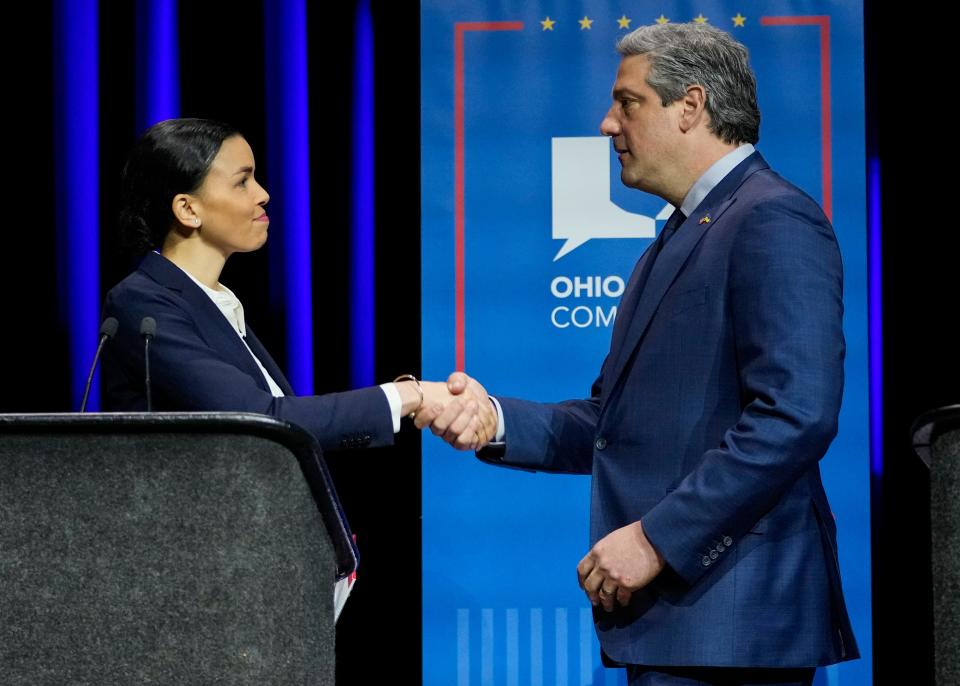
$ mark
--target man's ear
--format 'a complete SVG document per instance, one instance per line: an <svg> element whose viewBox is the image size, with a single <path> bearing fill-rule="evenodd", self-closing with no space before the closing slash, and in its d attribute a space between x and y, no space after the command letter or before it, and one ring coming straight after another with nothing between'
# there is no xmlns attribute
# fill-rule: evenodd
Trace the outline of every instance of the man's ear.
<svg viewBox="0 0 960 686"><path fill-rule="evenodd" d="M706 109L706 102L707 94L704 88L700 84L695 84L688 87L685 94L680 99L681 107L679 124L683 133L687 133L694 128L699 125L709 121L709 115Z"/></svg>

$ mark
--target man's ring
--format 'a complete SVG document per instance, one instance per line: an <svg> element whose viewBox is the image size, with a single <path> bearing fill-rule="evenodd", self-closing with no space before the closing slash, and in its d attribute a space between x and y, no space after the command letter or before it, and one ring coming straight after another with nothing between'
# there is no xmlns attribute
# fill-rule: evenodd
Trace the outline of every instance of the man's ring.
<svg viewBox="0 0 960 686"><path fill-rule="evenodd" d="M601 588L599 592L600 594L605 596L609 596L614 594L614 591L610 591L604 588Z"/></svg>

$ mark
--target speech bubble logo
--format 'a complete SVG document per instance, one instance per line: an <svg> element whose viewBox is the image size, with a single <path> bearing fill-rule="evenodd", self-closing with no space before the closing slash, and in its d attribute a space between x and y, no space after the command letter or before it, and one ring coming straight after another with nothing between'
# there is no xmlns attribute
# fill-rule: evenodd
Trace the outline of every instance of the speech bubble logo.
<svg viewBox="0 0 960 686"><path fill-rule="evenodd" d="M552 238L566 240L554 258L554 262L592 239L627 238L654 238L656 231L655 218L626 211L610 201L610 169L609 138L596 136L592 137L556 137L552 139ZM674 209L669 203L658 215L656 219L667 219Z"/></svg>

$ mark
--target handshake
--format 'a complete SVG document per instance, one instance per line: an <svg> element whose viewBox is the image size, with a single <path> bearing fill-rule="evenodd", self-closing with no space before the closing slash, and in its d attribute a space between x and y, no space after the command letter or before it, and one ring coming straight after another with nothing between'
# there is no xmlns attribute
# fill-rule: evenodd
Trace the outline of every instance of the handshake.
<svg viewBox="0 0 960 686"><path fill-rule="evenodd" d="M405 416L412 416L417 429L427 428L455 448L461 450L479 450L495 439L498 423L497 412L484 387L474 379L462 372L453 372L445 383L422 381L419 389L415 381L400 381L396 383L403 405L402 411ZM422 387L422 402L419 394Z"/></svg>

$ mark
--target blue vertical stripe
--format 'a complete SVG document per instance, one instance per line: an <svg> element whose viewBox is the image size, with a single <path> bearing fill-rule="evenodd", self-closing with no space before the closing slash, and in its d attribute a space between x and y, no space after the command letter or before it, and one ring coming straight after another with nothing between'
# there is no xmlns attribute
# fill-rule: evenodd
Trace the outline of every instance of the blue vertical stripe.
<svg viewBox="0 0 960 686"><path fill-rule="evenodd" d="M531 686L543 686L543 614L541 608L535 608L530 610L530 658Z"/></svg>
<svg viewBox="0 0 960 686"><path fill-rule="evenodd" d="M138 0L136 7L136 57L137 67L136 90L136 123L138 134L157 122L180 116L179 56L177 18L178 6L176 0Z"/></svg>
<svg viewBox="0 0 960 686"><path fill-rule="evenodd" d="M592 661L594 628L591 608L580 608L579 619L580 638L579 643L580 650L579 654L580 662L580 686L591 686L593 679L592 671L593 667Z"/></svg>
<svg viewBox="0 0 960 686"><path fill-rule="evenodd" d="M567 686L568 682L568 614L566 608L555 608L555 643L556 651L555 655L556 673L556 682L557 686Z"/></svg>
<svg viewBox="0 0 960 686"><path fill-rule="evenodd" d="M481 609L481 686L494 686L494 613L493 609Z"/></svg>
<svg viewBox="0 0 960 686"><path fill-rule="evenodd" d="M881 182L879 157L870 157L868 161L867 196L868 205L868 296L870 395L871 473L878 478L883 472L883 385L882 284L881 217Z"/></svg>
<svg viewBox="0 0 960 686"><path fill-rule="evenodd" d="M281 272L271 274L271 279L281 283L286 336L288 377L297 394L313 394L313 322L309 191L310 187L307 79L306 9L304 0L268 0L264 3L267 146L268 185L275 190L268 211L271 221L271 233L283 235L278 242L283 253L281 259L271 261L271 266Z"/></svg>
<svg viewBox="0 0 960 686"><path fill-rule="evenodd" d="M469 609L457 609L457 686L469 686L470 680L470 632L469 621L470 613Z"/></svg>
<svg viewBox="0 0 960 686"><path fill-rule="evenodd" d="M505 628L506 644L506 686L519 686L519 612L516 608L506 609L506 624Z"/></svg>
<svg viewBox="0 0 960 686"><path fill-rule="evenodd" d="M97 346L99 323L99 153L98 0L55 0L53 8L55 57L54 62L54 108L57 218L59 279L58 286L69 349L72 407L78 409L82 400L87 374ZM99 409L99 379L95 378L88 407L91 411Z"/></svg>
<svg viewBox="0 0 960 686"><path fill-rule="evenodd" d="M374 282L374 149L373 26L369 0L358 0L356 12L352 136L354 155L352 169L350 303L351 384L355 387L368 386L374 384L374 319L375 315Z"/></svg>

